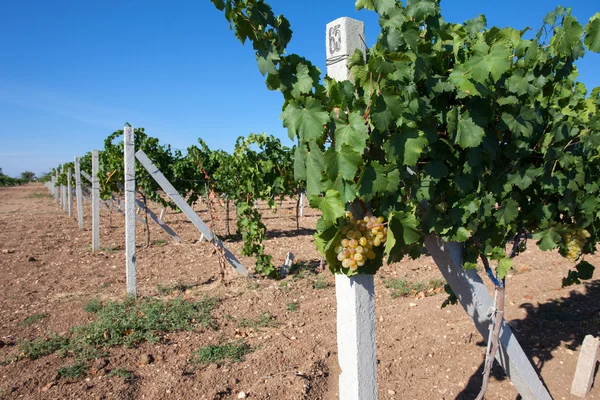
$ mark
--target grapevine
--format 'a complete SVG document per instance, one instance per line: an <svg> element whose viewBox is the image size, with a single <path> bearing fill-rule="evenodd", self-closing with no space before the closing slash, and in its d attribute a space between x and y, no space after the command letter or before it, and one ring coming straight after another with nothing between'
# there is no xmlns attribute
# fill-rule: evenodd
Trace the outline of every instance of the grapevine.
<svg viewBox="0 0 600 400"><path fill-rule="evenodd" d="M355 203L386 219L388 234L381 257L395 263L405 256L420 257L425 236L433 234L444 240L464 243L465 268L474 267L481 256L496 261L497 278L502 280L513 264L503 247L523 232L533 236L541 250L558 250L565 256L569 250L563 234L575 228L590 233L581 254L593 253L600 238L600 186L595 182L600 173L600 87L589 92L577 79L576 61L588 51L600 52L600 13L582 26L567 8L559 7L547 15L534 38L525 38L526 29L488 27L483 15L460 24L444 21L438 0L407 0L406 4L387 0L357 0L356 9L369 9L378 13L381 32L375 45L367 51L367 58L358 50L349 58L350 80L339 82L321 76L321 71L303 57L285 51L293 35L286 17L274 13L269 5L260 0L213 0L241 42L252 42L260 72L266 76L266 86L283 94L282 119L291 139L296 140L295 177L304 179L311 205L322 210L315 241L318 250L325 255L333 272L356 273L339 265L336 252L346 209ZM591 277L589 264L581 260L568 275L575 278ZM376 266L360 272L376 273Z"/></svg>

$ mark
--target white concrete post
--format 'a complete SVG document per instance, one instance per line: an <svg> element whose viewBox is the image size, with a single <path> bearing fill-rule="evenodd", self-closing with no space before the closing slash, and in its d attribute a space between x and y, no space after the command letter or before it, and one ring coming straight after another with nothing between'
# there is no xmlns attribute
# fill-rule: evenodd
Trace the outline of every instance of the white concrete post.
<svg viewBox="0 0 600 400"><path fill-rule="evenodd" d="M374 275L358 275L350 277L336 273L337 327L338 360L342 372L339 377L339 399L344 400L377 400L377 374L375 312ZM356 49L360 49L365 55L366 51L365 43L364 23L344 16L333 21L326 26L327 73L331 78L341 81L349 79L348 59Z"/></svg>
<svg viewBox="0 0 600 400"><path fill-rule="evenodd" d="M80 168L79 157L74 157L75 173L76 196L77 208L77 214L79 230L83 230L84 226L83 215L83 198L81 180L81 175Z"/></svg>
<svg viewBox="0 0 600 400"><path fill-rule="evenodd" d="M61 184L61 205L64 212L68 211L67 210L67 205L66 186L63 184ZM61 170L61 175L65 173L64 167L62 167Z"/></svg>
<svg viewBox="0 0 600 400"><path fill-rule="evenodd" d="M73 216L73 202L72 189L71 176L72 172L70 168L69 168L67 172L67 197L68 199L67 204L69 218Z"/></svg>
<svg viewBox="0 0 600 400"><path fill-rule="evenodd" d="M599 351L600 339L590 335L586 335L582 344L574 378L572 383L571 392L574 395L580 397L585 397L589 392L593 383L596 370L596 366L599 360Z"/></svg>
<svg viewBox="0 0 600 400"><path fill-rule="evenodd" d="M300 201L299 199L300 205L299 203L300 211L300 217L304 217L304 206L305 200L304 202L305 196L304 192L301 192L300 195Z"/></svg>
<svg viewBox="0 0 600 400"><path fill-rule="evenodd" d="M100 214L99 210L100 196L100 190L98 176L97 177L99 166L99 154L98 150L93 150L92 153L92 252L100 251L100 231L99 227L100 223Z"/></svg>
<svg viewBox="0 0 600 400"><path fill-rule="evenodd" d="M124 171L125 193L125 224L126 246L126 272L127 292L129 296L137 297L136 274L136 221L135 204L136 196L135 173L135 156L134 133L133 127L127 126L124 129Z"/></svg>
<svg viewBox="0 0 600 400"><path fill-rule="evenodd" d="M56 186L58 181L58 170L56 170L55 173L54 181L55 199L58 205L59 204L60 206L60 193L59 188L60 187Z"/></svg>

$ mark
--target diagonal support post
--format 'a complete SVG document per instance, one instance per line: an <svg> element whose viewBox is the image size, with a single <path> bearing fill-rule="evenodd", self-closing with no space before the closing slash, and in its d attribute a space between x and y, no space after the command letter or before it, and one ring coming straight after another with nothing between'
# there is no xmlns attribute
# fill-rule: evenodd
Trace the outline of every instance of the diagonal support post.
<svg viewBox="0 0 600 400"><path fill-rule="evenodd" d="M183 198L142 150L138 150L135 155L138 160L161 187L165 192L190 220L199 231L210 241L223 250L225 258L234 269L241 275L248 276L248 271L233 254L222 242L220 239L213 235L209 228L195 212L192 208Z"/></svg>
<svg viewBox="0 0 600 400"><path fill-rule="evenodd" d="M462 268L462 243L443 242L438 236L430 235L425 238L425 246L468 315L472 320L478 330L486 341L489 335L490 317L488 311L493 308L493 299L476 270L466 270ZM551 400L551 396L528 359L507 323L503 320L499 337L499 347L496 356L496 360L502 367L521 396L526 400Z"/></svg>

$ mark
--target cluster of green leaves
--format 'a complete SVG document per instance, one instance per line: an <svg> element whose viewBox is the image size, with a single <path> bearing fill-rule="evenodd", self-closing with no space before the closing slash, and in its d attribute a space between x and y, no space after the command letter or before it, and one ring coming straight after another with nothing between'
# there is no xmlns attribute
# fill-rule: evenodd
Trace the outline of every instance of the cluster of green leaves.
<svg viewBox="0 0 600 400"><path fill-rule="evenodd" d="M600 87L589 94L583 84L576 82L577 72L574 62L588 51L600 52L600 14L595 14L584 27L562 6L547 15L535 37L526 39L526 29L487 27L483 15L462 23L449 23L441 17L439 0L407 0L406 5L394 0L357 0L356 7L377 11L381 32L375 45L367 51L366 60L358 49L349 59L350 79L339 82L326 77L321 81L321 72L305 58L284 51L292 35L287 19L276 15L263 0L211 0L225 15L240 42L250 41L256 51L257 63L269 89L278 90L284 95L282 118L291 138L296 139L295 176L306 181L311 204L324 212L317 226L317 248L328 258L332 271L353 274L335 264L334 251L346 208L353 204L387 218L389 231L385 251L389 263L398 261L404 256L420 257L425 235L434 234L447 241L465 242L465 266L473 266L479 256L498 261L497 273L501 279L512 265L504 250L505 244L521 232L532 233L541 249L566 251L565 233L584 228L591 234L582 253L592 253L600 236L600 188L596 180L600 173Z"/></svg>
<svg viewBox="0 0 600 400"><path fill-rule="evenodd" d="M124 177L124 147L123 140L117 141L125 133L122 129L114 132L105 139L103 151L99 152L99 168L98 177L101 187L101 198L108 199L114 193L121 193L124 189L123 181ZM143 150L158 168L168 179L172 179L171 168L175 160L169 145L161 145L158 139L146 134L144 128L134 128L134 146L136 150ZM159 184L151 177L140 163L135 163L136 186L141 193L147 198L166 207L176 208L175 206L161 195Z"/></svg>
<svg viewBox="0 0 600 400"><path fill-rule="evenodd" d="M143 150L170 182L174 184L190 205L210 191L235 203L238 215L237 226L244 242L243 254L256 257L256 272L272 277L277 275L271 256L266 254L263 243L266 233L266 227L262 221L262 214L252 206L258 200L266 200L271 207L275 207L275 196L296 196L304 190L302 181L296 181L294 177L294 150L282 145L280 140L272 136L263 134L251 134L247 137L238 137L233 155L221 150L211 150L202 139L198 139L198 146L189 146L185 154L179 150L171 151L170 145L161 145L158 139L147 135L143 128L134 128L135 150ZM107 200L113 193L123 193L124 161L124 148L122 139L124 130L117 130L105 139L104 148L99 154L99 171L98 175L101 187L101 196ZM140 163L136 163L136 185L141 194L158 203L176 210L176 206L163 196L159 186ZM57 185L66 184L66 170L74 167L72 162L60 166L51 173L59 172ZM91 152L80 158L81 170L91 173Z"/></svg>
<svg viewBox="0 0 600 400"><path fill-rule="evenodd" d="M5 187L22 185L28 183L30 180L23 177L19 178L13 178L7 175L6 175L2 172L2 168L0 168L0 187Z"/></svg>

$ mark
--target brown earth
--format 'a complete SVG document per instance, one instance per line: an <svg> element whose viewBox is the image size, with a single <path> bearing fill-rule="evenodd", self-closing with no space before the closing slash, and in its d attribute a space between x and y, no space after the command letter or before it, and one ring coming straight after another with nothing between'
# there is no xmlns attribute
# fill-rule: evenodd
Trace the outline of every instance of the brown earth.
<svg viewBox="0 0 600 400"><path fill-rule="evenodd" d="M302 230L296 231L295 202L287 201L274 213L260 204L269 233L265 248L280 265L289 250L304 267L284 280L244 279L228 268L225 285L218 280L218 261L208 244L198 242L199 234L182 214L167 213L165 220L183 239L183 244L174 244L155 224L151 225L152 247L143 247L144 227L138 223L138 294L143 297L199 299L206 295L219 297L219 303L212 314L218 323L216 330L198 328L192 332L170 333L155 344L110 348L105 356L90 363L92 373L80 379L59 378L57 370L74 364L74 359L54 354L34 360L19 359L19 342L67 333L71 327L93 321L94 315L83 311L84 304L97 297L104 301L121 299L125 296L124 231L122 215L101 211L101 253L90 253L90 204L84 201L85 229L78 232L76 220L63 213L42 185L34 184L0 190L0 399L236 399L242 390L249 399L337 399L338 373L335 324L335 293L332 274L318 270L319 260L311 236L318 214L310 208L300 222ZM384 267L376 277L376 307L379 399L473 399L479 391L485 344L460 306L440 308L446 294L424 296L422 292L394 299L382 279L405 277L412 282L442 277L429 256ZM515 259L516 268L507 278L506 318L555 399L575 399L569 392L582 340L586 334L600 335L600 281L561 289L561 279L572 265L555 253L541 253L531 242L528 251ZM201 365L192 363L193 353L203 346L225 342L241 337L254 349L242 362ZM495 368L486 399L514 399L519 396L500 368ZM278 325L259 329L239 327L240 318L255 319L267 312L274 316ZM126 380L105 373L121 368L134 372L134 379ZM159 288L178 283L185 291L163 295ZM243 244L236 240L225 242L238 257ZM22 321L35 314L48 315L28 327ZM217 233L225 234L222 212L216 221ZM587 398L600 400L600 389L597 384ZM207 218L206 206L199 204L195 207L202 218ZM251 258L239 257L245 266L253 265ZM299 303L296 311L289 310L289 303ZM597 264L598 257L588 257Z"/></svg>

